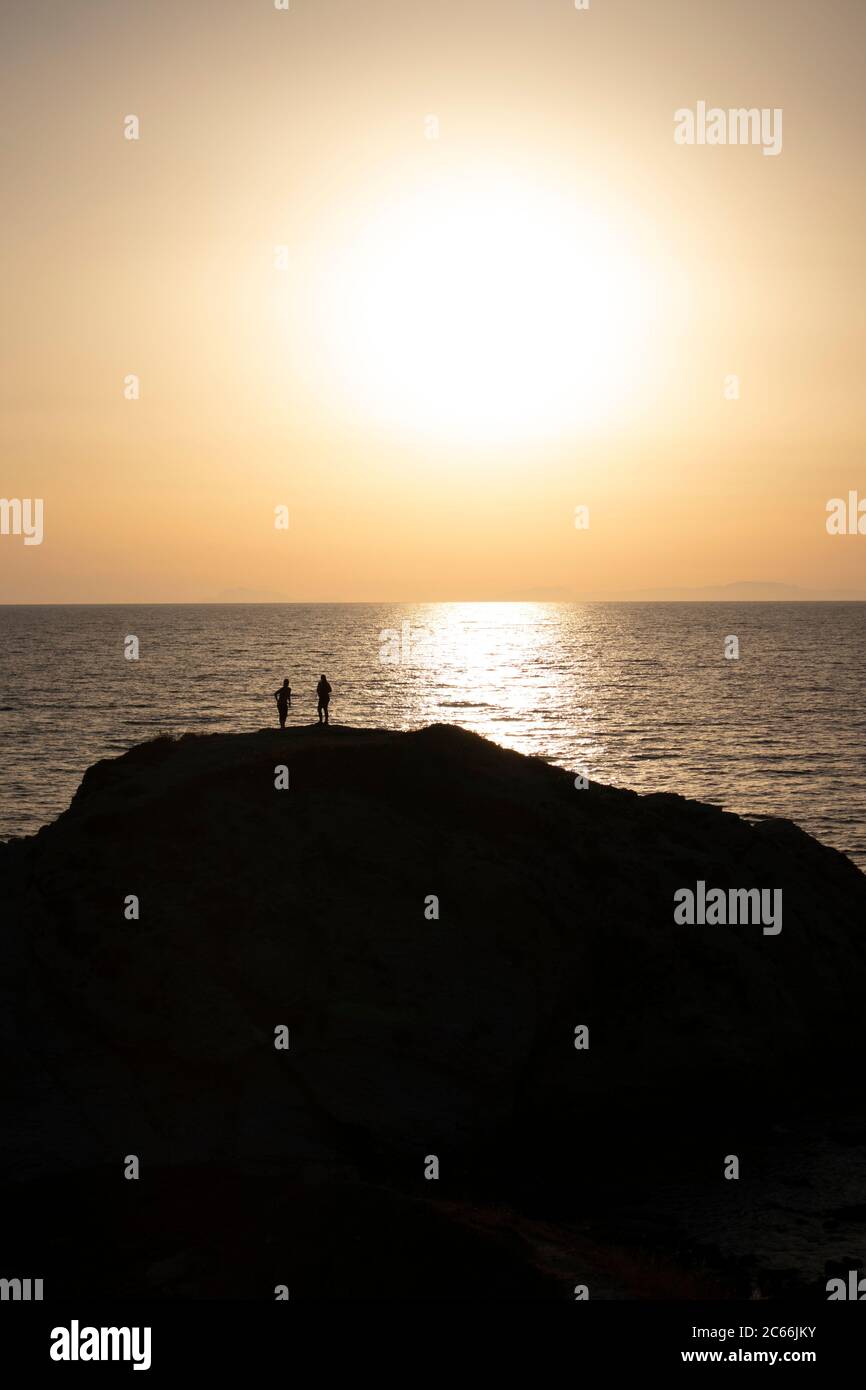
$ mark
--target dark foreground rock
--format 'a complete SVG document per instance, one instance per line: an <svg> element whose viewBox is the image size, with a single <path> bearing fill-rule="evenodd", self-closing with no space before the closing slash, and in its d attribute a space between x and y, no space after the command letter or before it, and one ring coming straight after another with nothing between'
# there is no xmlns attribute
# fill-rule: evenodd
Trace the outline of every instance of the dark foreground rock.
<svg viewBox="0 0 866 1390"><path fill-rule="evenodd" d="M626 1197L648 1216L645 1233L628 1232L632 1247L652 1245L653 1192L704 1173L714 1199L742 1201L773 1110L822 1104L832 1119L859 1105L860 1024L866 979L866 878L845 858L786 822L750 823L694 801L594 787L576 791L571 775L447 725L410 733L311 728L154 741L90 769L67 812L32 839L1 846L5 1177L20 1216L7 1241L28 1238L61 1284L183 1296L269 1296L280 1281L298 1296L566 1297L588 1267L602 1292L651 1293L591 1244L581 1222L597 1199L612 1213ZM782 889L782 932L768 936L759 925L676 925L673 893L701 880L709 887ZM717 1271L705 1271L712 1230L695 1258L670 1250L671 1277L654 1272L669 1297L717 1289ZM81 1206L94 1211L86 1272L77 1259ZM804 1287L817 1275L804 1254L792 1248L792 1268ZM727 1153L741 1154L742 1185L721 1178ZM123 1180L125 1157L139 1157L140 1181ZM439 1157L439 1182L424 1179L427 1156ZM277 1026L289 1028L289 1051L274 1049ZM577 1026L589 1027L589 1049L574 1049ZM130 894L140 899L139 921L123 915ZM289 768L289 790L275 789L277 766ZM439 920L424 914L430 894L439 898Z"/></svg>

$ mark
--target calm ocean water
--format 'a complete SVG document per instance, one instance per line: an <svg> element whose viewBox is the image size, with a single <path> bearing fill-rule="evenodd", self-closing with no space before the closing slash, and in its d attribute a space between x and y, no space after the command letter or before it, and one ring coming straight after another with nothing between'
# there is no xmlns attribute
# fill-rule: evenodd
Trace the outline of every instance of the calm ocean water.
<svg viewBox="0 0 866 1390"><path fill-rule="evenodd" d="M866 604L518 604L0 607L0 838L32 833L65 809L87 766L162 732L252 730L277 723L273 692L286 674L294 690L290 724L315 720L315 683L323 670L333 685L332 720L345 724L410 728L436 721L457 723L525 753L539 754L601 782L647 791L677 791L750 816L783 815L866 866ZM725 660L723 643L730 634L739 639L740 660ZM140 660L124 659L126 635L139 637Z"/></svg>

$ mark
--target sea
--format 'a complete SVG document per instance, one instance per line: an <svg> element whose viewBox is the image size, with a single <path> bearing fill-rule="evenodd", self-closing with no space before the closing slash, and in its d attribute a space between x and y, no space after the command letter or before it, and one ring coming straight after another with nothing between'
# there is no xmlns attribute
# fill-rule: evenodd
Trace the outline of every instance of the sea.
<svg viewBox="0 0 866 1390"><path fill-rule="evenodd" d="M324 672L332 686L331 720L344 725L411 730L434 722L459 724L506 747L547 759L593 781L648 792L677 792L753 818L783 816L866 867L866 603L550 603L517 603L0 606L0 839L31 835L66 809L88 766L161 734L250 731L278 724L274 692L287 676L293 691L289 725L316 721L316 682Z"/></svg>

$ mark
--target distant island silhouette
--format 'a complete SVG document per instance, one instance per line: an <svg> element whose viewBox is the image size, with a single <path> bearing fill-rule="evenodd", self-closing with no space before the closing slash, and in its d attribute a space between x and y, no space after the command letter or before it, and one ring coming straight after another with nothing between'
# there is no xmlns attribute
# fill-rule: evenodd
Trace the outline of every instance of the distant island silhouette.
<svg viewBox="0 0 866 1390"><path fill-rule="evenodd" d="M676 586L614 590L601 589L587 591L558 588L544 588L532 589L511 595L512 600L562 602L852 602L866 602L866 590L811 588L773 581L736 581L729 583L698 587Z"/></svg>

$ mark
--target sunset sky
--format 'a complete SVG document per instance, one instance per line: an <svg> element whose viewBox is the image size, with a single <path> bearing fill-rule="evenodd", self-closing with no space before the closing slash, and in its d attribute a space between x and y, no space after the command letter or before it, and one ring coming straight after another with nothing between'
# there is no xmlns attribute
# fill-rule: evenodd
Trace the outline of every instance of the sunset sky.
<svg viewBox="0 0 866 1390"><path fill-rule="evenodd" d="M757 580L866 592L866 536L827 535L827 500L866 489L863 256L866 234L863 0L595 0L582 12L569 0L293 0L287 13L268 0L48 0L3 8L0 24L0 239L3 263L0 496L44 498L44 543L0 535L0 598L4 602L481 599L572 593L576 595ZM673 112L697 105L782 109L783 150L772 158L756 146L677 146ZM574 529L575 506L589 507L589 530ZM124 139L124 118L139 117L140 139ZM140 378L140 400L124 399L129 374ZM289 507L289 530L273 526L278 505ZM739 376L739 400L724 395L729 375Z"/></svg>

